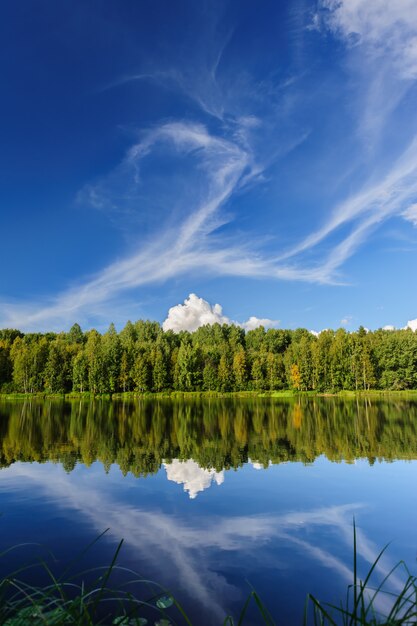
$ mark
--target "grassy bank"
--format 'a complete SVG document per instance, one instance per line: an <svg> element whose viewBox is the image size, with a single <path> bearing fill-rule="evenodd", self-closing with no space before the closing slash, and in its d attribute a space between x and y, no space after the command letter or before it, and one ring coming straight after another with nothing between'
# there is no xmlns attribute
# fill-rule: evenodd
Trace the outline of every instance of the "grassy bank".
<svg viewBox="0 0 417 626"><path fill-rule="evenodd" d="M153 392L135 392L95 394L88 392L79 393L73 392L64 394L40 393L0 393L0 400L43 400L47 399L58 400L118 400L125 401L139 399L153 398L157 399L164 398L180 399L207 398L298 398L318 397L351 398L362 398L366 397L373 398L417 398L417 390L377 390L357 391L345 390L336 392L298 391L288 389L273 391L236 391L230 392L208 391L197 391L191 392L175 391Z"/></svg>

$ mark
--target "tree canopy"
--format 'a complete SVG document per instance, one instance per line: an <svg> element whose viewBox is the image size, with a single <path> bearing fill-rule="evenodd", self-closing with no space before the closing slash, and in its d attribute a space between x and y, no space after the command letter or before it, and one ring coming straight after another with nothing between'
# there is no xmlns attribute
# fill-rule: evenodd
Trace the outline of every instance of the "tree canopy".
<svg viewBox="0 0 417 626"><path fill-rule="evenodd" d="M217 324L202 326L192 333L185 331L176 334L171 331L164 332L157 322L139 320L134 323L130 322L118 333L112 323L103 335L94 329L84 332L77 323L66 333L25 333L10 329L0 330L0 392L42 393L88 392L92 393L186 391L228 391L292 389L302 391L368 390L372 388L386 390L417 389L417 334L410 329L391 331L385 330L348 332L344 329L323 331L317 336L304 329L288 330L259 328L246 332L238 326Z"/></svg>

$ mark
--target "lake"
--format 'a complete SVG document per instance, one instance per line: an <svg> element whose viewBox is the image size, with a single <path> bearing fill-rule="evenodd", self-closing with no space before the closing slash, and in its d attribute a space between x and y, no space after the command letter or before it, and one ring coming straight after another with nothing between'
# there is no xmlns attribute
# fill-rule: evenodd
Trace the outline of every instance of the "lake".
<svg viewBox="0 0 417 626"><path fill-rule="evenodd" d="M54 568L60 570L106 528L110 529L77 563L77 567L109 563L120 539L125 541L117 562L170 589L197 625L221 624L227 612L236 616L253 586L279 624L301 624L306 595L309 591L323 601L340 602L352 577L353 541L353 518L357 526L359 572L363 577L381 548L391 541L376 573L380 578L401 558L414 568L417 544L417 401L398 399L293 398L143 399L132 401L0 401L0 478L0 548L23 543L41 544L17 548L0 560L2 574L28 560L28 555L54 553ZM400 585L400 574L393 574L392 586ZM254 611L250 623L261 623Z"/></svg>

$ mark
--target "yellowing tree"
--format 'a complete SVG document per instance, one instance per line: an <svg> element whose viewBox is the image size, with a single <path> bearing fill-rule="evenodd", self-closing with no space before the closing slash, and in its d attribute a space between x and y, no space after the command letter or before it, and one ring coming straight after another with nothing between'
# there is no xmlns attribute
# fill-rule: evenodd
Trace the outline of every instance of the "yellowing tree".
<svg viewBox="0 0 417 626"><path fill-rule="evenodd" d="M291 367L290 371L291 383L294 389L299 390L301 390L302 384L302 380L300 370L298 365L296 364L292 364Z"/></svg>

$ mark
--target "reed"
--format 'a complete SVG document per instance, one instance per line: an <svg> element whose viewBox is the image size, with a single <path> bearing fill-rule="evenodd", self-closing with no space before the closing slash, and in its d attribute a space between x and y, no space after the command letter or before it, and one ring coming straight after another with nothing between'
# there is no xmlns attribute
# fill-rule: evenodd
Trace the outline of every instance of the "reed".
<svg viewBox="0 0 417 626"><path fill-rule="evenodd" d="M373 580L376 568L387 548L388 544L382 549L368 571L363 581L359 578L357 563L357 545L356 526L354 520L353 527L353 579L347 590L346 600L338 606L327 603L320 603L318 599L309 594L307 598L304 626L312 619L314 626L330 625L335 626L403 626L417 624L417 577L411 573L403 560L396 564L378 584L374 584ZM397 592L393 592L390 586L390 580L394 573L401 573L403 580L402 588ZM387 600L389 608L385 613L379 608L381 599ZM312 607L312 611L308 610Z"/></svg>

